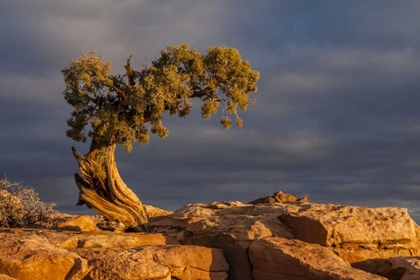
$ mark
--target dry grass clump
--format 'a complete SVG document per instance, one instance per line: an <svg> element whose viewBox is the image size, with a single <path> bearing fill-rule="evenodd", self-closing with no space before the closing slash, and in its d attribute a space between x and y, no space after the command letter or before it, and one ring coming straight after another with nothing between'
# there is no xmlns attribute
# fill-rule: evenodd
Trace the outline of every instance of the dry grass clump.
<svg viewBox="0 0 420 280"><path fill-rule="evenodd" d="M48 226L52 225L53 219L56 213L56 211L52 208L56 205L53 203L46 204L40 200L39 195L32 187L22 185L20 182L11 182L6 178L0 179L0 227L16 227L29 226L37 224Z"/></svg>

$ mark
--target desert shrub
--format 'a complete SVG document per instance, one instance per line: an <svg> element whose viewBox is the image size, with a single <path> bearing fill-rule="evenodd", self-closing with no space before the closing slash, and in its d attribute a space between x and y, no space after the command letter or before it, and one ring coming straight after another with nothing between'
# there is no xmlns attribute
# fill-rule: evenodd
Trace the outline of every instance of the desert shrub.
<svg viewBox="0 0 420 280"><path fill-rule="evenodd" d="M48 226L52 225L53 218L57 212L52 208L56 205L53 203L45 203L40 200L38 192L33 188L29 186L26 186L19 182L11 182L6 178L0 179L0 227L13 227L28 226L38 224Z"/></svg>

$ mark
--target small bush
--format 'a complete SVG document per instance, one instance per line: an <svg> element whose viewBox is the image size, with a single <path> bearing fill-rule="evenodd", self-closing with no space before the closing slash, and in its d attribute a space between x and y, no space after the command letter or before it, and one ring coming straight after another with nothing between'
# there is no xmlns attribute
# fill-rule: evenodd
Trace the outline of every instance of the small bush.
<svg viewBox="0 0 420 280"><path fill-rule="evenodd" d="M12 182L5 178L0 179L0 227L15 227L28 226L37 224L41 224L47 226L51 226L55 215L57 212L52 208L56 205L53 203L46 204L40 200L39 195L32 187L22 185L20 182Z"/></svg>

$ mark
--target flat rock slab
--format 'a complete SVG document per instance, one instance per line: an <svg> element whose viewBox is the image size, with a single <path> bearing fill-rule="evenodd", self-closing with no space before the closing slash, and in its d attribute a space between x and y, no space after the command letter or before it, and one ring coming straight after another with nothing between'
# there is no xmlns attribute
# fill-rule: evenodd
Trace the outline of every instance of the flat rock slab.
<svg viewBox="0 0 420 280"><path fill-rule="evenodd" d="M166 236L160 233L149 234L143 233L118 233L106 231L90 232L78 232L62 230L38 229L32 229L26 228L24 229L6 229L0 230L0 235L12 235L22 237L28 237L34 235L45 238L52 244L65 249L80 248L111 248L115 247L120 248L126 248L153 245L178 245L180 244L174 237Z"/></svg>
<svg viewBox="0 0 420 280"><path fill-rule="evenodd" d="M247 259L247 245L254 240L269 237L280 237L288 239L296 239L330 248L341 258L351 263L380 258L385 259L398 256L415 256L420 254L418 238L420 234L419 226L411 219L407 209L394 207L380 208L367 208L303 202L266 203L254 205L246 204L236 201L189 204L182 208L175 211L172 215L150 219L150 225L155 230L173 236L183 244L190 244L223 249L226 257L231 265L230 274L239 279L251 279L252 268Z"/></svg>
<svg viewBox="0 0 420 280"><path fill-rule="evenodd" d="M227 272L229 268L221 250L196 246L148 246L139 248L123 249L114 248L108 249L73 249L72 251L87 259L89 264L89 279L172 279L206 279L223 280L228 278Z"/></svg>
<svg viewBox="0 0 420 280"><path fill-rule="evenodd" d="M353 264L353 266L364 270L368 272L377 274L386 277L387 279L410 280L416 280L420 279L420 257L394 257L387 259L377 259L367 260L357 263Z"/></svg>
<svg viewBox="0 0 420 280"><path fill-rule="evenodd" d="M75 280L82 279L87 274L88 270L87 261L75 253L66 250L50 244L46 238L37 236L37 235L22 237L4 234L0 234L0 274L5 274L11 277L22 280L47 279L62 279Z"/></svg>
<svg viewBox="0 0 420 280"><path fill-rule="evenodd" d="M150 225L156 229L164 231L168 228L183 229L195 235L211 233L215 234L222 233L230 235L236 240L252 240L265 237L274 236L286 238L295 238L303 241L330 247L350 247L354 244L363 244L367 247L374 246L391 247L396 244L404 244L406 248L415 248L419 229L418 225L413 221L405 208L388 207L376 208L365 208L353 206L344 206L329 204L321 204L296 202L250 205L234 201L219 203L215 202L206 204L200 203L187 205L168 216L150 220Z"/></svg>
<svg viewBox="0 0 420 280"><path fill-rule="evenodd" d="M202 204L204 203L190 204L174 212L174 214L149 220L149 225L156 230L170 233L170 229L187 232L191 236L200 236L201 240L182 240L182 236L177 237L183 242L191 242L198 245L209 245L207 244L197 243L207 238L208 240L221 235L230 237L232 241L243 241L252 240L264 237L274 236L278 236L286 238L294 238L289 229L277 218L278 215L286 213L282 207L273 206L274 210L269 210L264 215L264 211L258 211L265 206L256 206L235 201L228 201L230 202Z"/></svg>
<svg viewBox="0 0 420 280"><path fill-rule="evenodd" d="M313 243L333 248L337 255L351 263L358 262L368 259L386 258L398 256L415 256L420 253L419 249L418 234L419 226L411 219L407 209L403 208L390 207L376 208L365 208L353 206L343 206L328 204L323 204L303 203L298 206L296 205L288 208L288 214L284 214L279 217L282 222L292 231L294 238L307 242Z"/></svg>
<svg viewBox="0 0 420 280"><path fill-rule="evenodd" d="M84 235L73 236L66 240L62 242L56 244L60 247L68 249L75 248L130 248L143 246L160 245L175 245L180 244L175 239L170 237L166 237L161 234L148 234L138 233L134 234L117 233L113 234L94 234L90 235L82 234Z"/></svg>
<svg viewBox="0 0 420 280"><path fill-rule="evenodd" d="M190 204L167 216L164 212L150 219L150 227L159 233L148 234L136 233L121 233L91 230L98 217L61 216L60 223L69 221L75 225L68 224L62 228L74 230L20 229L0 230L0 250L0 273L19 279L44 279L44 274L57 273L65 274L62 279L77 279L81 274L86 280L93 279L203 279L227 279L227 260L230 264L229 279L251 280L256 279L311 279L384 279L366 272L379 273L388 277L404 272L408 276L417 273L417 259L387 259L392 257L418 254L420 230L404 208L366 208L302 202L289 202L251 205L235 201ZM46 272L38 278L34 268L46 255L57 256L44 261L48 267L50 263L63 263L57 271ZM368 267L367 272L350 267L349 262L356 268ZM31 261L33 256L35 266L21 265Z"/></svg>
<svg viewBox="0 0 420 280"><path fill-rule="evenodd" d="M299 208L294 210L290 208L288 214L284 214L280 218L292 231L294 237L303 241L318 244L325 246L335 247L345 244L376 244L389 245L397 243L402 244L410 244L417 240L416 231L417 226L408 213L408 210L404 208L365 208L353 206L343 206L328 204L318 204L307 203L301 204Z"/></svg>
<svg viewBox="0 0 420 280"><path fill-rule="evenodd" d="M222 250L197 246L178 245L177 240L172 243L176 245L168 245L168 239L161 234L121 233L81 233L41 229L10 229L8 230L0 230L0 275L4 274L3 278L12 277L21 280L36 280L55 279L78 280L111 279L115 280L132 279L153 279L157 280L184 279L208 279L223 280L227 279L229 266L224 257Z"/></svg>
<svg viewBox="0 0 420 280"><path fill-rule="evenodd" d="M286 279L290 280L307 279L323 279L372 280L387 279L382 277L357 269L351 267L349 263L335 255L330 249L316 244L312 244L293 239L287 239L275 237L256 240L250 245L249 250L250 260L254 269L253 272L255 280L264 280L268 279L277 280Z"/></svg>

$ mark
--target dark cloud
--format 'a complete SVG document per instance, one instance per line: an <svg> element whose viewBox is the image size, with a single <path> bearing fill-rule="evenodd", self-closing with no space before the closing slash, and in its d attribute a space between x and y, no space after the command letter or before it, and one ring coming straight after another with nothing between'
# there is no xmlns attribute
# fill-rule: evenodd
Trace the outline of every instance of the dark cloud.
<svg viewBox="0 0 420 280"><path fill-rule="evenodd" d="M244 127L224 131L218 122L218 115L208 121L201 119L198 107L187 120L166 117L165 122L170 130L170 136L163 140L153 136L149 145L135 145L133 153L126 155L122 149L118 150L117 157L122 176L144 202L164 208L174 209L191 202L233 200L248 201L280 190L300 196L307 193L314 202L339 203L373 207L386 206L407 207L419 222L420 218L419 198L420 136L419 90L420 58L417 30L420 5L414 1L301 1L194 1L144 1L140 3L122 0L57 2L52 0L22 1L0 3L0 128L0 171L12 180L21 180L37 189L44 200L57 203L60 210L72 213L92 212L85 207L75 207L78 191L73 180L77 165L70 151L72 144L81 152L87 152L88 144L75 143L65 137L66 121L71 110L62 97L64 87L60 70L81 53L94 50L113 63L113 73L121 72L126 58L133 54L133 65L138 68L154 59L168 45L187 42L203 51L210 45L226 45L234 47L261 73L256 105L240 115L245 121Z"/></svg>
<svg viewBox="0 0 420 280"><path fill-rule="evenodd" d="M365 46L376 50L412 47L418 46L419 41L416 37L417 30L416 26L418 22L417 16L420 9L420 5L413 1L409 2L383 1L379 2L375 1L337 1L333 2L327 1L301 1L297 3L290 1L266 1L247 5L243 5L241 1L231 1L230 11L235 11L236 19L228 27L232 33L231 40L236 43L253 45L266 51L275 51L281 49L285 51L292 51L297 47L305 46L316 47L340 46L360 48Z"/></svg>

